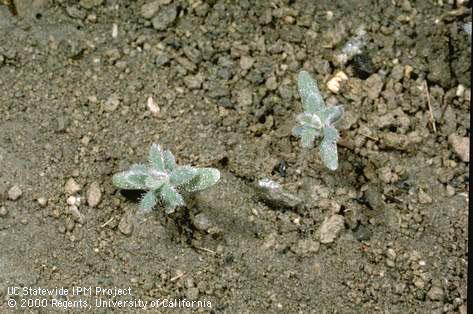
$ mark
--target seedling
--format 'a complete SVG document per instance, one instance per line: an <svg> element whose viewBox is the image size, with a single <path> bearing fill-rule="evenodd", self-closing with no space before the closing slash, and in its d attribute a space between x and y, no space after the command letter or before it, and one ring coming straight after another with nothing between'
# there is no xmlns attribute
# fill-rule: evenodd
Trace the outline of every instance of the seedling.
<svg viewBox="0 0 473 314"><path fill-rule="evenodd" d="M339 136L337 129L332 125L341 119L343 112L343 106L327 107L324 102L316 83L306 71L300 71L298 78L298 87L304 111L296 117L298 124L293 130L293 134L301 139L302 146L305 148L313 148L315 137L322 137L319 150L322 161L330 170L336 170L338 167L337 143Z"/></svg>
<svg viewBox="0 0 473 314"><path fill-rule="evenodd" d="M167 214L174 212L176 207L185 205L184 199L181 193L190 193L206 189L215 184L220 178L220 173L217 169L211 168L196 168L189 166L177 166L173 154L168 150L163 150L158 144L152 144L150 148L148 157L149 165L137 164L132 165L129 170L115 174L112 179L114 185L120 189L137 190L147 190L140 202L139 209L143 212L150 212L159 201L164 207Z"/></svg>

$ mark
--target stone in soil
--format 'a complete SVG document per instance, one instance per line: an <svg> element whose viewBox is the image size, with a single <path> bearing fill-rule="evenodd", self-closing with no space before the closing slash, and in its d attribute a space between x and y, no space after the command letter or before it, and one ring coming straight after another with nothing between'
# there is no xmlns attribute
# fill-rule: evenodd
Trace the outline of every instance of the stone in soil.
<svg viewBox="0 0 473 314"><path fill-rule="evenodd" d="M22 193L23 193L21 189L18 185L15 185L11 187L8 192L8 197L9 199L14 201L21 197Z"/></svg>
<svg viewBox="0 0 473 314"><path fill-rule="evenodd" d="M382 90L384 84L382 79L380 75L376 74L372 74L365 82L364 87L367 93L367 96L371 99L376 100L379 96L379 95Z"/></svg>
<svg viewBox="0 0 473 314"><path fill-rule="evenodd" d="M300 198L282 189L282 187L276 182L269 179L263 179L258 182L256 188L258 197L265 203L270 207L279 208L295 208L299 206L302 202Z"/></svg>
<svg viewBox="0 0 473 314"><path fill-rule="evenodd" d="M125 213L121 219L119 223L118 228L122 234L127 235L131 235L131 234L133 230L133 217L131 213Z"/></svg>
<svg viewBox="0 0 473 314"><path fill-rule="evenodd" d="M87 192L87 202L90 207L95 207L100 203L102 195L99 183L97 182L93 182L90 186Z"/></svg>
<svg viewBox="0 0 473 314"><path fill-rule="evenodd" d="M110 112L111 112L115 111L118 107L120 103L119 99L117 95L113 94L107 100L104 105L104 110Z"/></svg>
<svg viewBox="0 0 473 314"><path fill-rule="evenodd" d="M3 206L1 206L0 209L0 217L4 217L8 214L8 210Z"/></svg>
<svg viewBox="0 0 473 314"><path fill-rule="evenodd" d="M429 291L427 294L430 300L435 301L442 301L444 298L444 292L442 288L441 287L433 286Z"/></svg>
<svg viewBox="0 0 473 314"><path fill-rule="evenodd" d="M64 188L66 193L70 195L72 195L80 191L81 191L81 186L72 178L70 178L66 183Z"/></svg>
<svg viewBox="0 0 473 314"><path fill-rule="evenodd" d="M157 30L162 31L167 29L174 21L176 19L177 13L176 7L172 4L171 6L164 8L158 12L158 14L151 20L153 27Z"/></svg>
<svg viewBox="0 0 473 314"><path fill-rule="evenodd" d="M469 157L470 153L469 150L469 146L470 142L469 137L462 137L455 134L451 134L448 139L448 141L452 147L453 150L461 160L465 162L469 162Z"/></svg>
<svg viewBox="0 0 473 314"><path fill-rule="evenodd" d="M48 200L44 197L39 197L37 200L38 204L42 207L44 207L42 208L46 207Z"/></svg>
<svg viewBox="0 0 473 314"><path fill-rule="evenodd" d="M249 70L252 66L254 62L254 59L248 56L242 56L240 59L240 66L242 70Z"/></svg>
<svg viewBox="0 0 473 314"><path fill-rule="evenodd" d="M200 231L207 231L211 226L210 222L207 216L203 213L199 213L192 218L192 222L195 228Z"/></svg>
<svg viewBox="0 0 473 314"><path fill-rule="evenodd" d="M340 232L344 227L344 217L340 215L334 215L329 218L326 218L322 224L320 228L320 242L325 244L333 242Z"/></svg>
<svg viewBox="0 0 473 314"><path fill-rule="evenodd" d="M142 5L141 10L141 16L146 19L151 19L158 11L160 6L160 2L162 1L157 0L159 1L153 1Z"/></svg>

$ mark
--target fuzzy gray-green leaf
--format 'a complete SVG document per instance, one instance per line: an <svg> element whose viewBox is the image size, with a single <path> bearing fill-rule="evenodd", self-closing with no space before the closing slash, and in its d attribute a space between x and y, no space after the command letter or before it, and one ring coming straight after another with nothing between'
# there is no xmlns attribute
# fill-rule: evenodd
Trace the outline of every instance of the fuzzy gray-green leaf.
<svg viewBox="0 0 473 314"><path fill-rule="evenodd" d="M164 171L165 167L162 148L158 145L153 143L150 148L148 158L151 165L155 168L160 171Z"/></svg>
<svg viewBox="0 0 473 314"><path fill-rule="evenodd" d="M337 148L338 132L335 128L331 127L324 127L324 137L320 145L320 153L321 159L325 166L331 170L336 170L338 167L338 159Z"/></svg>
<svg viewBox="0 0 473 314"><path fill-rule="evenodd" d="M148 175L147 171L145 166L141 165L133 165L129 170L118 173L112 176L112 181L113 185L121 189L146 189L145 181Z"/></svg>
<svg viewBox="0 0 473 314"><path fill-rule="evenodd" d="M324 100L321 95L316 82L312 79L308 72L304 71L300 71L298 78L298 87L301 98L301 101L305 112L311 113L315 113L322 110L325 106Z"/></svg>
<svg viewBox="0 0 473 314"><path fill-rule="evenodd" d="M170 172L174 170L176 166L175 158L173 154L168 150L165 150L163 154L163 156L164 166L167 171Z"/></svg>
<svg viewBox="0 0 473 314"><path fill-rule="evenodd" d="M143 197L140 201L139 207L140 211L145 213L149 212L153 209L157 202L157 198L155 192L153 191L148 191Z"/></svg>
<svg viewBox="0 0 473 314"><path fill-rule="evenodd" d="M321 119L315 114L304 112L305 113L298 114L296 118L296 119L301 125L306 126L306 125L317 129L321 129L322 125Z"/></svg>
<svg viewBox="0 0 473 314"><path fill-rule="evenodd" d="M146 188L150 190L156 190L160 188L165 182L162 178L160 178L153 176L148 176L145 181Z"/></svg>
<svg viewBox="0 0 473 314"><path fill-rule="evenodd" d="M323 128L323 137L328 141L337 143L335 142L337 142L339 138L339 134L336 128L332 126L327 126Z"/></svg>
<svg viewBox="0 0 473 314"><path fill-rule="evenodd" d="M220 174L219 170L212 168L196 168L196 176L185 185L183 187L185 191L189 192L193 192L203 190L213 185L218 182L220 178Z"/></svg>
<svg viewBox="0 0 473 314"><path fill-rule="evenodd" d="M161 197L163 201L165 207L166 213L172 213L177 206L181 206L185 204L183 198L174 188L167 184L164 184L159 191Z"/></svg>
<svg viewBox="0 0 473 314"><path fill-rule="evenodd" d="M326 125L331 125L335 123L340 120L343 115L344 111L343 106L339 105L341 106L327 107L324 111L325 117L325 121L324 121Z"/></svg>
<svg viewBox="0 0 473 314"><path fill-rule="evenodd" d="M301 139L302 147L307 148L313 147L313 144L316 137L319 133L317 130L311 127L304 127L304 129L301 135Z"/></svg>
<svg viewBox="0 0 473 314"><path fill-rule="evenodd" d="M176 169L171 173L170 179L170 183L174 186L180 186L187 183L188 182L197 175L197 170L189 166L184 166Z"/></svg>

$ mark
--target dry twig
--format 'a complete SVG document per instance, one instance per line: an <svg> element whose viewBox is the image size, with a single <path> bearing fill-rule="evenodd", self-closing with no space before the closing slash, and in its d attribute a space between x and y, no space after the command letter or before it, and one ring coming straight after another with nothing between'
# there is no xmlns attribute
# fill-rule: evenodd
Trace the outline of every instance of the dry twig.
<svg viewBox="0 0 473 314"><path fill-rule="evenodd" d="M434 116L432 110L430 98L429 87L428 89L427 81L424 81L424 83L425 87L424 87L427 97L427 102L430 115L430 120L434 133L436 133L437 132L436 127Z"/></svg>

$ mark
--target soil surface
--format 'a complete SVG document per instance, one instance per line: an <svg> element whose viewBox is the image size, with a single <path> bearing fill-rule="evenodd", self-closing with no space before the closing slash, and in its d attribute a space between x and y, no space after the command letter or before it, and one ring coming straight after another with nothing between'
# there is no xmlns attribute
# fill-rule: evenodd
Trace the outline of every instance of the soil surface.
<svg viewBox="0 0 473 314"><path fill-rule="evenodd" d="M1 0L0 13L0 310L44 312L63 309L111 312L100 300L148 302L146 308L152 312L192 311L238 313L466 313L468 186L469 173L471 10L466 1L284 0L265 1L195 0L119 1L111 0L51 1ZM134 163L145 162L151 143L158 143L173 152L179 164L219 168L222 178L216 185L187 199L186 206L167 216L160 207L147 216L137 213L138 194L115 189L110 177ZM304 152L291 131L302 108L297 89L297 73L306 69L318 83L328 105L343 104L346 112L340 124L339 169L331 172L321 163L317 147ZM282 191L260 191L257 182L266 178L280 184ZM38 288L66 288L69 292L46 293ZM92 287L78 294L76 287ZM129 304L121 310L137 312Z"/></svg>

